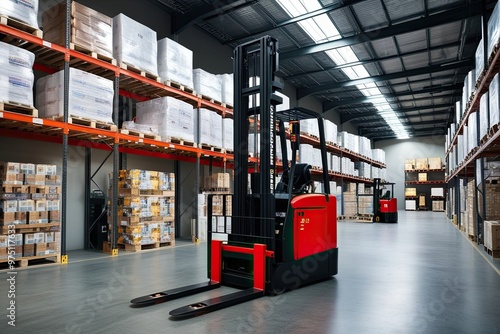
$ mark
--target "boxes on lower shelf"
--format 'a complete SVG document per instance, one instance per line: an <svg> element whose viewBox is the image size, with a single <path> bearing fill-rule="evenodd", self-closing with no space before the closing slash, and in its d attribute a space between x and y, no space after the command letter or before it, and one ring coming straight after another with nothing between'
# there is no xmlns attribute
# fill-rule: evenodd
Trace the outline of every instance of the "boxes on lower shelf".
<svg viewBox="0 0 500 334"><path fill-rule="evenodd" d="M423 182L427 181L427 173L418 173L418 181L420 182L424 181Z"/></svg>
<svg viewBox="0 0 500 334"><path fill-rule="evenodd" d="M406 200L405 203L405 210L411 210L409 211L416 210L416 200Z"/></svg>
<svg viewBox="0 0 500 334"><path fill-rule="evenodd" d="M484 245L487 249L492 250L500 250L500 221L484 221Z"/></svg>
<svg viewBox="0 0 500 334"><path fill-rule="evenodd" d="M444 201L442 200L433 200L432 203L432 211L436 211L439 212L444 211Z"/></svg>

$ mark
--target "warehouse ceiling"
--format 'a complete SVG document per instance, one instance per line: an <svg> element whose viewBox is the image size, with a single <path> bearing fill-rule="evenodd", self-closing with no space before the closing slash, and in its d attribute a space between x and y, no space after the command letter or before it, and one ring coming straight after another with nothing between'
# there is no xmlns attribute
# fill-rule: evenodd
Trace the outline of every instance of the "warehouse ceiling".
<svg viewBox="0 0 500 334"><path fill-rule="evenodd" d="M461 99L465 76L474 68L476 49L481 39L482 24L481 15L488 17L497 1L435 0L198 0L151 0L172 15L172 34L179 34L189 26L197 26L213 36L222 44L232 47L264 35L270 35L280 42L280 77L296 88L298 100L311 95L322 102L324 117L336 110L340 115L341 123L349 122L358 129L358 134L374 140L442 135L446 134L449 124L455 121L455 102Z"/></svg>

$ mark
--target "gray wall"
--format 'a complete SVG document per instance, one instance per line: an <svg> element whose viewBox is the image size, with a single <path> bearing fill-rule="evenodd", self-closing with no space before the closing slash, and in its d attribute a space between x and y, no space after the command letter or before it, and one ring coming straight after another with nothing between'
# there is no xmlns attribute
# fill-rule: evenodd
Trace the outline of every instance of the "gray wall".
<svg viewBox="0 0 500 334"><path fill-rule="evenodd" d="M388 140L375 143L375 148L379 148L384 150L386 155L387 175L387 181L396 183L395 194L398 201L398 209L405 210L405 200L404 193L405 183L404 162L408 159L424 158L441 157L443 162L445 154L444 148L445 144L445 136L432 136L405 140Z"/></svg>

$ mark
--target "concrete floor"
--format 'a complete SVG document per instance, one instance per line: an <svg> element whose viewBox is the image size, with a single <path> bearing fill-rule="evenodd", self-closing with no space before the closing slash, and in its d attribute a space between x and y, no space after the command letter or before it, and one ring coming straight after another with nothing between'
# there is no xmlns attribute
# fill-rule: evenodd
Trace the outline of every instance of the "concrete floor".
<svg viewBox="0 0 500 334"><path fill-rule="evenodd" d="M493 260L472 244L446 219L444 213L401 211L398 224L382 224L339 222L339 274L330 280L292 291L276 297L265 297L194 318L174 321L169 319L168 312L172 309L236 290L226 287L166 303L144 308L131 308L129 302L132 298L167 289L205 281L206 246L181 242L174 248L149 251L137 254L121 253L117 258L84 251L69 252L69 265L32 266L18 271L15 277L15 299L6 298L9 290L7 271L0 272L0 311L4 313L0 318L0 333L197 333L385 333L500 333L500 260ZM16 312L16 328L8 325L8 300L15 300Z"/></svg>

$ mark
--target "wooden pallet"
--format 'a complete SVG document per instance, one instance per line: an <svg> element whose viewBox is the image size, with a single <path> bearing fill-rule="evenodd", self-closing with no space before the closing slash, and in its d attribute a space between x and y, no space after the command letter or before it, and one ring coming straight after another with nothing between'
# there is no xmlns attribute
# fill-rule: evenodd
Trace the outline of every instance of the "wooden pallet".
<svg viewBox="0 0 500 334"><path fill-rule="evenodd" d="M111 123L99 121L82 117L73 116L69 116L68 119L68 123L71 124L86 126L93 128L100 129L108 130L113 132L117 132L117 126ZM52 119L59 121L63 121L65 119L61 116L57 116L59 117L53 117Z"/></svg>
<svg viewBox="0 0 500 334"><path fill-rule="evenodd" d="M197 97L209 102L219 105L223 107L226 107L226 104L211 97L203 94L198 94Z"/></svg>
<svg viewBox="0 0 500 334"><path fill-rule="evenodd" d="M23 268L27 267L31 265L47 263L45 262L49 261L55 263L61 263L61 254L48 254L46 255L34 256L14 258L15 266L19 268ZM8 268L8 259L0 259L0 270L7 266Z"/></svg>
<svg viewBox="0 0 500 334"><path fill-rule="evenodd" d="M120 133L127 135L136 136L143 139L150 139L158 141L161 141L161 136L152 134L144 133L135 130L125 129L120 129Z"/></svg>
<svg viewBox="0 0 500 334"><path fill-rule="evenodd" d="M196 96L197 95L193 88L191 88L177 82L168 79L164 81L164 83L165 85L171 87L181 90Z"/></svg>
<svg viewBox="0 0 500 334"><path fill-rule="evenodd" d="M87 55L95 59L98 59L109 63L115 66L117 65L116 59L107 55L104 55L95 51L91 50L90 50L86 47L84 47L75 43L70 43L70 49Z"/></svg>
<svg viewBox="0 0 500 334"><path fill-rule="evenodd" d="M161 83L161 79L158 75L147 72L140 69L139 69L133 65L127 63L121 62L120 64L120 68L139 74L140 76L154 80L160 83Z"/></svg>
<svg viewBox="0 0 500 334"><path fill-rule="evenodd" d="M223 148L210 145L205 143L201 143L200 146L202 149L210 151L223 153Z"/></svg>
<svg viewBox="0 0 500 334"><path fill-rule="evenodd" d="M494 258L499 258L500 256L500 250L492 250L490 249L485 246L484 247L485 252L486 252Z"/></svg>
<svg viewBox="0 0 500 334"><path fill-rule="evenodd" d="M59 231L60 227L60 223L45 223L41 224L19 224L15 225L16 234L17 233L27 233L46 232ZM1 228L1 234L9 234L9 226L0 226Z"/></svg>
<svg viewBox="0 0 500 334"><path fill-rule="evenodd" d="M39 28L33 27L23 22L16 19L3 14L0 14L0 24L4 25L9 26L18 30L20 30L35 36L42 39L43 37L43 33Z"/></svg>
<svg viewBox="0 0 500 334"><path fill-rule="evenodd" d="M164 136L166 137L162 137L162 141L171 143L176 144L193 147L197 147L197 145L195 142L191 141L176 137L168 136Z"/></svg>
<svg viewBox="0 0 500 334"><path fill-rule="evenodd" d="M26 115L34 117L38 117L38 111L36 108L22 104L17 103L13 102L0 101L0 110Z"/></svg>
<svg viewBox="0 0 500 334"><path fill-rule="evenodd" d="M171 241L171 242L164 243L156 242L152 244L137 245L125 244L118 244L118 246L123 246L125 251L132 252L138 252L143 250L152 249L156 249L162 247L170 247L175 245L175 241Z"/></svg>

